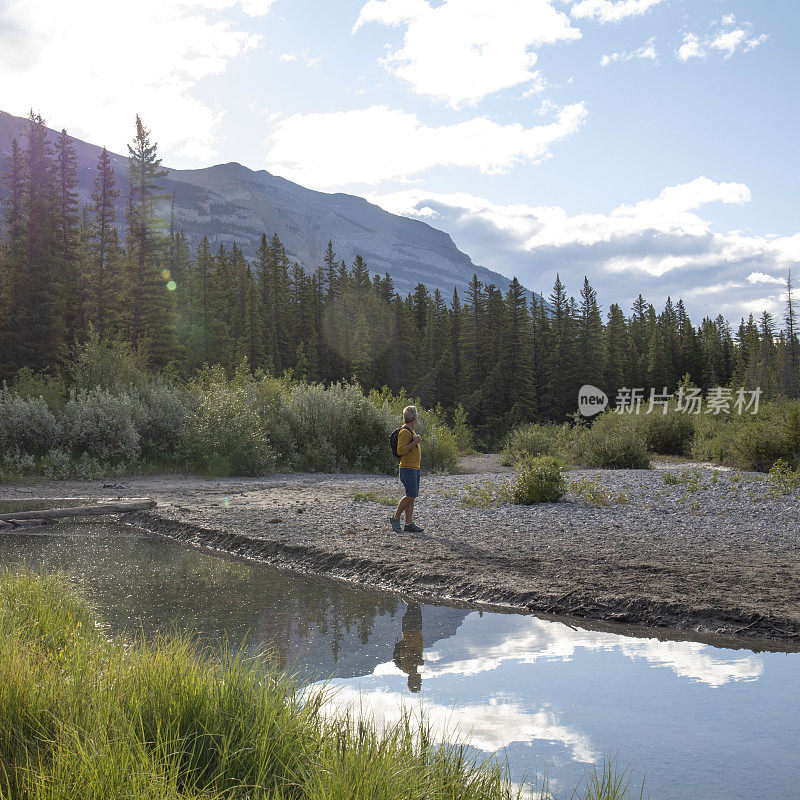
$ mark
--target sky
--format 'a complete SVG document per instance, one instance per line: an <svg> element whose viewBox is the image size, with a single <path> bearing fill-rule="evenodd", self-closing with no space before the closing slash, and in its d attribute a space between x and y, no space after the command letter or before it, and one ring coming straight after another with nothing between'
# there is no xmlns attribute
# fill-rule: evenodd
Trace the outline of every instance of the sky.
<svg viewBox="0 0 800 800"><path fill-rule="evenodd" d="M33 106L52 127L123 153L138 112L152 131L166 165L182 169L232 161L280 175L314 189L362 195L392 212L413 216L447 232L473 260L548 295L557 272L574 296L587 276L605 309L616 301L626 310L639 292L660 308L668 296L683 298L693 318L722 313L734 321L752 312L783 315L789 269L800 275L800 181L798 79L800 72L800 4L789 0L236 0L140 0L134 5L106 0L0 0L0 109L23 116Z"/></svg>

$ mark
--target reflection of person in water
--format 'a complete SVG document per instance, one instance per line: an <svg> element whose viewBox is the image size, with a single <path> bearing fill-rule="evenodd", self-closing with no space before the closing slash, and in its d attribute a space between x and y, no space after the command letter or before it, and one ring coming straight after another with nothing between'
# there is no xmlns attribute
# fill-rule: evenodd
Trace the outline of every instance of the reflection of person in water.
<svg viewBox="0 0 800 800"><path fill-rule="evenodd" d="M412 692L416 693L420 691L422 683L422 677L417 668L424 664L423 653L422 614L420 605L413 601L409 606L402 620L402 639L396 643L393 655L393 660L396 666L408 675L408 689Z"/></svg>

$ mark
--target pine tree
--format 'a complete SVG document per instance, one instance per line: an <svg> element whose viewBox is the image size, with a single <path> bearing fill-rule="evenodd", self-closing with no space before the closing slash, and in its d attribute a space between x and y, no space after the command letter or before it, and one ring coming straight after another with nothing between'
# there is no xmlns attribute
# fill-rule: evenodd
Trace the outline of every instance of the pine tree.
<svg viewBox="0 0 800 800"><path fill-rule="evenodd" d="M79 203L77 191L78 181L78 170L76 154L71 140L63 128L55 144L56 156L58 215L60 245L61 277L61 292L65 313L65 322L68 338L73 339L79 332L84 311L81 307L80 280L80 272L78 264L78 232L80 221Z"/></svg>
<svg viewBox="0 0 800 800"><path fill-rule="evenodd" d="M549 300L549 324L546 343L547 362L546 369L546 407L551 418L557 421L562 421L574 410L577 400L578 382L575 375L576 354L575 349L574 319L571 302L567 298L565 288L558 274Z"/></svg>
<svg viewBox="0 0 800 800"><path fill-rule="evenodd" d="M780 366L780 382L781 390L787 397L794 398L800 397L800 344L798 340L797 319L792 295L791 272L787 276L787 298L786 313L784 318L785 326L785 345L783 349L783 357Z"/></svg>
<svg viewBox="0 0 800 800"><path fill-rule="evenodd" d="M370 288L370 276L368 267L361 255L356 255L353 265L352 274L352 284L356 290L360 292Z"/></svg>
<svg viewBox="0 0 800 800"><path fill-rule="evenodd" d="M129 159L129 179L127 257L127 286L129 310L128 329L129 340L134 349L144 347L150 362L157 366L166 364L176 353L176 336L173 313L173 300L167 287L168 276L163 267L166 244L162 231L162 223L157 214L157 204L163 195L158 181L168 173L161 168L161 160L157 154L157 144L150 141L150 132L136 115L136 133L132 144L128 145Z"/></svg>
<svg viewBox="0 0 800 800"><path fill-rule="evenodd" d="M631 388L629 358L631 351L631 344L628 330L622 309L616 304L612 304L609 309L608 318L605 330L605 337L606 357L603 378L603 386L612 403L618 395L620 388L625 387Z"/></svg>
<svg viewBox="0 0 800 800"><path fill-rule="evenodd" d="M89 306L88 318L102 341L111 328L112 314L118 314L119 299L122 291L122 276L120 272L120 256L116 223L115 200L120 195L116 188L114 171L108 151L104 146L98 158L97 171L94 181L94 190L91 195L91 216L90 239L91 254L90 271L86 278Z"/></svg>
<svg viewBox="0 0 800 800"><path fill-rule="evenodd" d="M329 240L324 257L324 268L326 279L326 296L328 300L332 299L337 293L337 264L336 257L331 240Z"/></svg>
<svg viewBox="0 0 800 800"><path fill-rule="evenodd" d="M533 379L530 327L526 292L516 277L510 283L505 299L507 327L502 339L503 347L502 370L505 380L504 412L509 415L506 424L510 425L531 420L535 414L536 406L536 389Z"/></svg>
<svg viewBox="0 0 800 800"><path fill-rule="evenodd" d="M581 299L579 315L577 322L578 346L578 378L580 383L598 386L603 382L606 354L601 313L598 305L596 292L585 277L580 295Z"/></svg>
<svg viewBox="0 0 800 800"><path fill-rule="evenodd" d="M27 309L18 305L29 290L24 259L24 218L23 214L24 192L24 174L23 153L15 137L2 176L2 184L8 197L5 209L5 241L2 253L3 257L0 285L0 369L5 376L11 374L19 361Z"/></svg>
<svg viewBox="0 0 800 800"><path fill-rule="evenodd" d="M16 353L16 367L28 366L35 370L60 365L66 353L67 337L64 302L59 216L57 176L46 125L41 116L30 112L25 146L23 154L25 185L23 194L22 215L24 222L22 272L17 275L16 294L11 311L18 318L9 322L19 330L19 348Z"/></svg>

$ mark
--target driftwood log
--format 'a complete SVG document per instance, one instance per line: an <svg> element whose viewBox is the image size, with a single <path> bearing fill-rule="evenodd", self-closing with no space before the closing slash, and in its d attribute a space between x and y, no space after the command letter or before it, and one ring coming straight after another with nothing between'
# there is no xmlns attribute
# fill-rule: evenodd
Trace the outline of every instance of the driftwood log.
<svg viewBox="0 0 800 800"><path fill-rule="evenodd" d="M150 499L140 499L142 500L120 501L102 503L95 505L56 509L21 511L0 514L0 521L38 520L126 513L134 511L148 510L156 507L156 502Z"/></svg>
<svg viewBox="0 0 800 800"><path fill-rule="evenodd" d="M6 520L0 521L0 530L15 530L38 527L51 526L58 524L56 519L27 519L25 520Z"/></svg>

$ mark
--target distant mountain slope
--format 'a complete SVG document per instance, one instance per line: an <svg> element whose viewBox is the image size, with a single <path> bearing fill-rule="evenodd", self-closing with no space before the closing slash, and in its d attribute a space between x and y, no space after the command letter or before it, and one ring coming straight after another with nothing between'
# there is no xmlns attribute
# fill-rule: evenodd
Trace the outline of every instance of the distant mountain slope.
<svg viewBox="0 0 800 800"><path fill-rule="evenodd" d="M510 279L495 272L473 264L468 255L458 250L449 235L423 222L392 214L360 197L340 193L330 194L314 191L264 171L255 172L237 163L229 163L196 170L171 170L163 182L166 190L175 195L175 221L195 246L205 234L214 242L229 244L236 240L249 257L254 254L262 233L279 235L290 257L311 271L321 262L328 241L332 240L337 257L351 264L357 253L362 255L373 273L390 273L397 288L403 295L421 281L431 289L439 288L449 302L454 285L461 294L474 273L485 283L493 283L505 291ZM73 138L79 164L81 199L88 201L100 147ZM27 120L0 112L0 165L4 165L14 136L21 140ZM116 154L113 161L121 194L118 205L121 218L126 192L127 158Z"/></svg>

